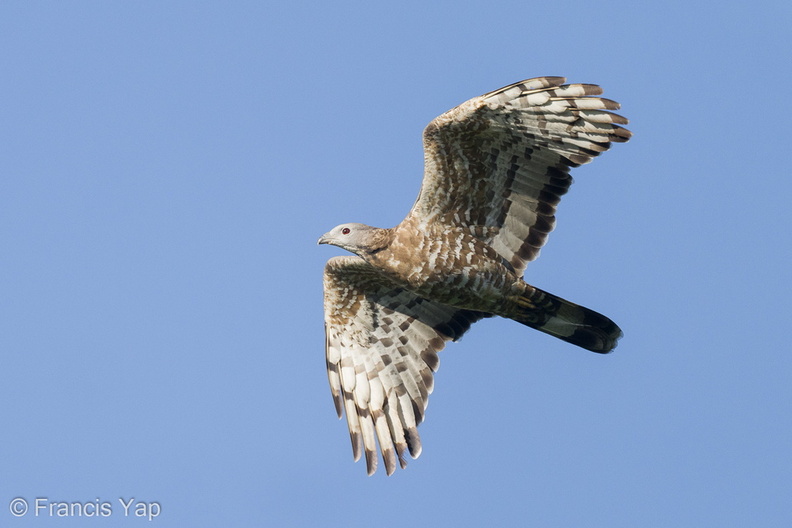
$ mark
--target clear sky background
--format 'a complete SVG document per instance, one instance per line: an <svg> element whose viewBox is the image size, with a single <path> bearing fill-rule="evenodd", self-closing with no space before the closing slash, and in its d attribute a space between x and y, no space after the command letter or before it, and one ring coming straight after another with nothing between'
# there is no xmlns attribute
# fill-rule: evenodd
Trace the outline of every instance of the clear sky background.
<svg viewBox="0 0 792 528"><path fill-rule="evenodd" d="M119 499L161 504L152 526L379 526L706 527L787 526L792 524L792 347L790 343L790 134L792 70L792 4L786 0L749 2L405 2L6 2L0 14L0 526L143 526L147 520L125 518ZM401 220L414 201L422 176L421 130L432 118L469 98L518 80L542 74L600 84L630 120L634 138L574 172L576 183L560 206L557 228L538 261L528 267L528 282L607 314L626 331L617 351L607 357L591 354L507 320L484 320L444 352L422 432L423 455L393 476L366 477L364 463L353 464L345 423L336 419L325 374L321 279L323 263L341 249L315 245L320 234L348 220L390 228ZM34 499L112 503L112 515L100 519L35 517ZM9 510L17 496L30 502L28 514L16 518Z"/></svg>

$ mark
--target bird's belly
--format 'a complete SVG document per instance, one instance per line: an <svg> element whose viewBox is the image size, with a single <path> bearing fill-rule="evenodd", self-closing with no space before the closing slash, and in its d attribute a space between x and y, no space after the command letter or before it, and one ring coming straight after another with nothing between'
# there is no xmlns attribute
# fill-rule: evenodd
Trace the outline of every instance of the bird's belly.
<svg viewBox="0 0 792 528"><path fill-rule="evenodd" d="M474 310L492 312L498 312L512 288L513 280L509 280L509 274L501 270L490 270L486 268L475 267L453 267L449 269L444 267L428 269L424 267L406 275L406 288L424 298L452 306Z"/></svg>

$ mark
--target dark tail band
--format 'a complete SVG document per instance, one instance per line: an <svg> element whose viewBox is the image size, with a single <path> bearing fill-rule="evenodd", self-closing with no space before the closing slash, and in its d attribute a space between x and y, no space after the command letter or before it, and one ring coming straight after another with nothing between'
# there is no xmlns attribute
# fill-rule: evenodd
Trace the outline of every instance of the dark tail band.
<svg viewBox="0 0 792 528"><path fill-rule="evenodd" d="M599 353L607 353L614 349L623 334L620 328L609 318L597 312L570 302L542 290L529 286L528 290L518 302L517 313L512 319L565 341L591 351Z"/></svg>

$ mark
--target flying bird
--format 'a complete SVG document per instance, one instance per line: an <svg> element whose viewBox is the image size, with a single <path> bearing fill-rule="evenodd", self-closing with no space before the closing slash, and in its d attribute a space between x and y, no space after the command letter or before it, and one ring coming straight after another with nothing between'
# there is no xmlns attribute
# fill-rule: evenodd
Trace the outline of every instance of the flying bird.
<svg viewBox="0 0 792 528"><path fill-rule="evenodd" d="M369 476L377 470L377 442L388 476L399 466L406 468L406 454L417 459L422 449L417 427L422 422L438 364L438 353L448 340L457 341L476 320L496 316L508 318L598 354L612 351L623 332L605 316L527 284L522 278L528 262L536 259L555 223L555 208L572 183L569 169L586 163L610 148L611 142L626 142L632 134L623 127L628 120L612 112L620 104L600 96L601 88L591 84L567 84L564 77L541 77L518 82L469 100L432 120L423 132L425 168L419 196L403 222L386 230L357 223L341 224L319 238L319 244L333 244L355 254L328 260L323 276L327 371L338 418L345 412L356 462L364 454Z"/></svg>

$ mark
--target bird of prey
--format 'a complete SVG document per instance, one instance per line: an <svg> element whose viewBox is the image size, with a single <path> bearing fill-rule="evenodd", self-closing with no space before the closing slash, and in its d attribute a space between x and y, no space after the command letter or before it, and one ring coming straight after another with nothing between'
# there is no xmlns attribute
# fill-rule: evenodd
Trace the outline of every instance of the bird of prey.
<svg viewBox="0 0 792 528"><path fill-rule="evenodd" d="M356 223L341 224L319 238L319 244L333 244L355 254L328 260L323 277L327 368L330 387L339 419L345 411L356 462L364 454L369 476L377 470L377 442L388 474L394 473L397 463L406 468L406 453L416 459L422 450L417 425L422 422L438 364L438 353L448 340L457 341L475 321L492 316L505 317L599 354L612 351L623 332L605 316L527 284L522 277L528 263L536 258L554 226L556 206L571 185L570 168L586 163L609 148L612 142L626 142L632 134L622 126L628 120L612 112L619 103L600 97L601 88L590 84L566 84L564 77L541 77L518 82L469 100L432 120L423 132L425 170L419 196L405 219L394 228L382 229Z"/></svg>

